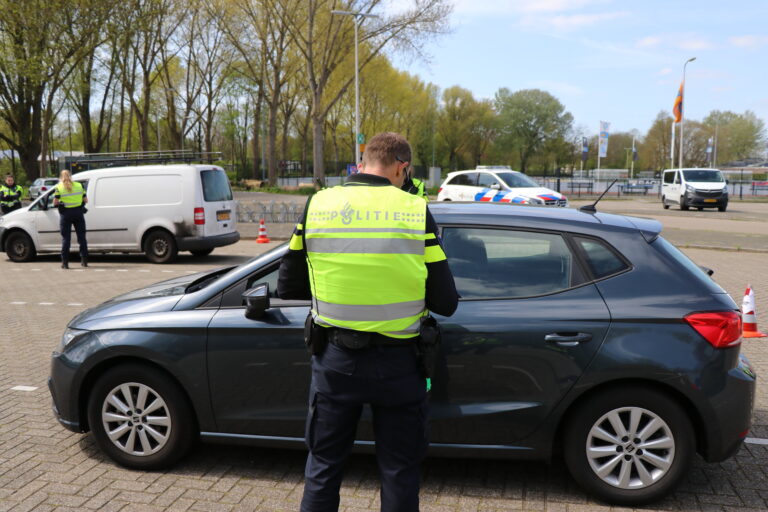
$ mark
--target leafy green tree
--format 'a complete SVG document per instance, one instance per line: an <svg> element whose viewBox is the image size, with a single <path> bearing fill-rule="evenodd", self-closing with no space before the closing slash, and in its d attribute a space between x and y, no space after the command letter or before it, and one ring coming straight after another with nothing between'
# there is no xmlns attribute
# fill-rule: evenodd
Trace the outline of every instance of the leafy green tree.
<svg viewBox="0 0 768 512"><path fill-rule="evenodd" d="M549 93L538 89L521 90L513 93L507 88L502 88L495 94L495 108L499 118L498 135L497 139L501 150L510 155L515 152L519 158L520 171L526 172L530 159L553 139L565 137L572 125L573 119L559 100Z"/></svg>
<svg viewBox="0 0 768 512"><path fill-rule="evenodd" d="M764 121L760 119L751 111L747 111L742 114L738 114L728 111L722 111L714 110L705 117L703 122L711 137L717 136L717 162L729 162L759 156L764 148L766 138Z"/></svg>

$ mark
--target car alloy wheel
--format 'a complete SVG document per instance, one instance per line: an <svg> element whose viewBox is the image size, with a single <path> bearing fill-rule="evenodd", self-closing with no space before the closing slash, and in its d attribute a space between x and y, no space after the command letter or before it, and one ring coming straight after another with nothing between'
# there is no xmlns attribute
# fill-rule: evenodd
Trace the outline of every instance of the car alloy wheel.
<svg viewBox="0 0 768 512"><path fill-rule="evenodd" d="M197 433L195 417L187 397L177 383L165 373L149 366L131 363L110 368L96 380L88 400L88 424L99 447L117 463L133 469L154 470L170 467L186 454Z"/></svg>
<svg viewBox="0 0 768 512"><path fill-rule="evenodd" d="M110 391L103 403L101 416L104 429L112 443L120 450L130 455L137 456L146 456L160 451L167 443L173 427L172 422L167 405L160 395L152 388L141 383L129 382L116 387Z"/></svg>
<svg viewBox="0 0 768 512"><path fill-rule="evenodd" d="M635 385L628 385L601 391L588 397L574 407L563 430L563 454L570 474L586 491L611 504L636 506L659 500L673 490L685 475L695 454L696 434L682 404L663 391Z"/></svg>
<svg viewBox="0 0 768 512"><path fill-rule="evenodd" d="M590 466L596 475L607 484L623 489L639 489L650 486L664 477L671 466L675 456L675 442L669 427L665 421L653 412L639 407L624 407L612 410L597 420L589 432L587 439L586 453Z"/></svg>

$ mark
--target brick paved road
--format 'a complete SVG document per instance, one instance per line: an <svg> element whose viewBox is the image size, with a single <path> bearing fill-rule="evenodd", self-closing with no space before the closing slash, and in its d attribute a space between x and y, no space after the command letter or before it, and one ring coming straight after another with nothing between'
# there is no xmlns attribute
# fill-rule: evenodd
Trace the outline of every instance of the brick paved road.
<svg viewBox="0 0 768 512"><path fill-rule="evenodd" d="M119 293L188 272L240 262L269 246L243 242L202 259L182 257L177 264L166 266L149 265L139 256L96 256L90 269L61 271L54 257L45 257L32 264L13 264L0 255L0 321L3 331L0 346L0 511L46 510L212 510L296 510L302 491L303 452L203 445L172 471L152 473L127 471L114 465L97 451L90 437L69 433L53 419L46 383L49 359L68 320L78 312ZM540 463L446 459L431 459L424 464L423 511L505 511L509 510L594 511L620 510L590 502L574 485L558 460L550 466ZM679 492L650 510L721 511L768 510L768 446L746 445L737 457L721 464L707 464L698 459ZM715 278L740 303L745 285L750 281L757 291L757 308L764 328L768 328L768 278L764 272L767 255L690 249L685 251L698 263L715 269ZM343 487L342 511L378 511L378 486L374 459L368 456L354 456ZM760 380L752 437L768 437L768 391L764 380ZM768 375L768 341L750 340L743 348L761 375ZM17 391L10 388L20 385L37 387L35 391Z"/></svg>

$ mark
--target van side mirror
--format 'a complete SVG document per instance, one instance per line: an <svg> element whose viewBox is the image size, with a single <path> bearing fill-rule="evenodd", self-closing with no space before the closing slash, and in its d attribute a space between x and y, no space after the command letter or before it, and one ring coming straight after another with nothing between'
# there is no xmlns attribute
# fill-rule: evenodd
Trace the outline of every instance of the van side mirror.
<svg viewBox="0 0 768 512"><path fill-rule="evenodd" d="M269 289L268 283L264 283L248 290L241 295L246 306L245 317L249 319L254 320L261 318L264 314L266 310L270 308Z"/></svg>

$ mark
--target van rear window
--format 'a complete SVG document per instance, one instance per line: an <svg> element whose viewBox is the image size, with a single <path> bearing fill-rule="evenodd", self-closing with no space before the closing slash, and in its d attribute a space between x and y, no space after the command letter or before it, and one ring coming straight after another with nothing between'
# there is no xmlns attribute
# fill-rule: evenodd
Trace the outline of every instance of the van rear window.
<svg viewBox="0 0 768 512"><path fill-rule="evenodd" d="M233 197L228 178L225 172L221 170L203 170L201 173L204 201L208 202L223 201L230 201Z"/></svg>

